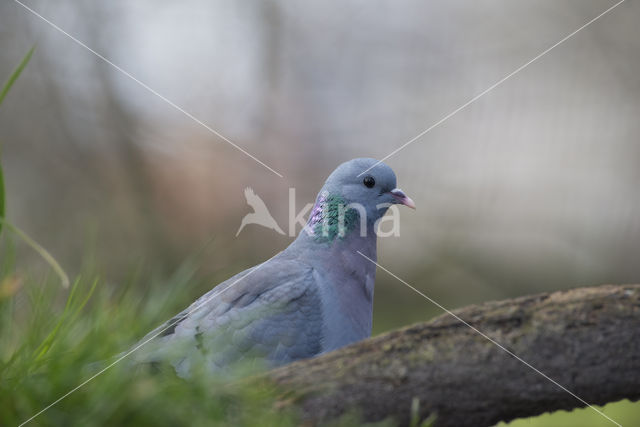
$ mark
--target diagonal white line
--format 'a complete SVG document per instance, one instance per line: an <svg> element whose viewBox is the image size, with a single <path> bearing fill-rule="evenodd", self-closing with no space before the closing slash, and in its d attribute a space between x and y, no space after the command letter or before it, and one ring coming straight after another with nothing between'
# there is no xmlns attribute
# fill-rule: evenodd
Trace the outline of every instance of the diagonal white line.
<svg viewBox="0 0 640 427"><path fill-rule="evenodd" d="M595 411L599 414L618 426L621 427L623 426L575 394L559 383L548 376L506 348L498 342L468 323L457 315L440 304L417 289L390 271L358 250L357 253L411 289L436 306L450 315L498 347L502 350L522 363L578 400Z"/></svg>
<svg viewBox="0 0 640 427"><path fill-rule="evenodd" d="M159 98L219 138L223 140L281 178L284 176L238 145L190 113L134 76L82 42L34 10L18 0L13 1L21 6L26 10L69 38L76 43L90 52L135 82L151 93Z"/></svg>
<svg viewBox="0 0 640 427"><path fill-rule="evenodd" d="M165 331L180 322L182 319L178 318L154 334L149 338L140 343L120 356L114 361L60 397L26 420L21 423L18 427L22 427L49 409L93 380L118 363L160 335ZM213 293L209 298L205 298L201 303L187 311L187 316L193 313L215 298L221 295L226 291L264 266L273 257L259 265L253 270L235 281L228 286L217 293ZM278 255L277 253L274 257Z"/></svg>
<svg viewBox="0 0 640 427"><path fill-rule="evenodd" d="M626 0L621 0L603 12L563 38L505 76L460 106L452 111L420 133L399 147L395 149L376 163L357 175L359 177L387 159L393 156L428 133L432 130L445 122L453 116L473 103L518 73L581 31L602 17L610 12Z"/></svg>

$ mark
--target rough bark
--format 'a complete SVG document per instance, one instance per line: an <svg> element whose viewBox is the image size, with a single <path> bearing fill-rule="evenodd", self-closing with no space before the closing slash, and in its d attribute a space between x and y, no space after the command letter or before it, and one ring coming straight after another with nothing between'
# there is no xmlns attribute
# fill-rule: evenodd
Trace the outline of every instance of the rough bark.
<svg viewBox="0 0 640 427"><path fill-rule="evenodd" d="M354 410L368 423L392 417L401 426L410 422L412 400L418 399L420 419L436 414L435 426L489 426L496 423L556 410L583 407L584 403L450 315L446 313L432 321L393 331L314 359L298 362L270 372L268 377L286 391L278 405L299 408L305 421L313 426ZM525 297L467 307L454 312L461 318L588 403L598 405L627 398L633 400L640 399L640 285L606 285Z"/></svg>

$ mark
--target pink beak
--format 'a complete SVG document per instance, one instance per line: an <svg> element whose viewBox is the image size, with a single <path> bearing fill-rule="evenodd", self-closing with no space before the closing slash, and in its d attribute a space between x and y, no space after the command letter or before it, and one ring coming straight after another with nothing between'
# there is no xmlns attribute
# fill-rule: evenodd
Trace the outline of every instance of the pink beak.
<svg viewBox="0 0 640 427"><path fill-rule="evenodd" d="M389 193L396 199L397 203L401 204L413 209L417 209L416 208L414 201L404 193L401 189L397 188L392 190Z"/></svg>

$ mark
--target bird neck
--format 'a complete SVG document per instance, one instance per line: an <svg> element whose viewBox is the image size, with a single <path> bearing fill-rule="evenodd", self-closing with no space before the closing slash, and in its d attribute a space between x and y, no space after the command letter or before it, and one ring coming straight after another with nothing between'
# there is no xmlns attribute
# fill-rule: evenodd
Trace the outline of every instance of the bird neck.
<svg viewBox="0 0 640 427"><path fill-rule="evenodd" d="M359 231L366 227L365 220L361 221L361 214L357 209L350 207L341 195L322 191L319 195L309 217L308 221L302 232L307 234L314 240L319 243L332 243L338 239L342 240Z"/></svg>

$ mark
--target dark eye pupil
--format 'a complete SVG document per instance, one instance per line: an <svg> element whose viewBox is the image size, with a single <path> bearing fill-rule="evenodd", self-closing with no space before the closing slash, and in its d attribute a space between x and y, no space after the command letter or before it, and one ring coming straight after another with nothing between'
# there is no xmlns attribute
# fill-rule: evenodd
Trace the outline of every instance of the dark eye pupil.
<svg viewBox="0 0 640 427"><path fill-rule="evenodd" d="M370 188L374 187L375 183L375 179L371 176L369 175L364 178L363 182L366 187Z"/></svg>

